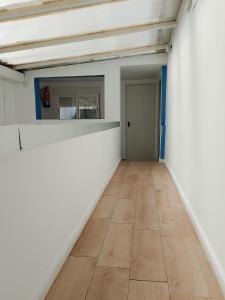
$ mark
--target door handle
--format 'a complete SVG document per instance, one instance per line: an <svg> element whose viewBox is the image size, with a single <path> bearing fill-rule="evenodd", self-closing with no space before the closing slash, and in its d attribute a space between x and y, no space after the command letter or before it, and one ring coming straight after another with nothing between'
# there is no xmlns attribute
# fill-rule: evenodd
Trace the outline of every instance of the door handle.
<svg viewBox="0 0 225 300"><path fill-rule="evenodd" d="M129 128L131 124L128 120L127 125Z"/></svg>

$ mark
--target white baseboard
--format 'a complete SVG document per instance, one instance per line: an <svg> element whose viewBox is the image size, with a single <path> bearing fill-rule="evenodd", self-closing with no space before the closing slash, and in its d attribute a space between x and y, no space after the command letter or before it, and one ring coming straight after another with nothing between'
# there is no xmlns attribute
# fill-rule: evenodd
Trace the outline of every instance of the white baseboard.
<svg viewBox="0 0 225 300"><path fill-rule="evenodd" d="M165 159L163 159L159 158L159 163L165 163Z"/></svg>
<svg viewBox="0 0 225 300"><path fill-rule="evenodd" d="M86 224L90 217L96 205L104 192L106 187L109 183L121 160L119 159L112 170L112 172L106 182L104 183L98 198L93 200L80 220L64 244L59 252L56 256L45 275L42 279L33 295L32 294L31 300L43 300L46 296L49 290L58 274L69 255L75 243L79 237Z"/></svg>
<svg viewBox="0 0 225 300"><path fill-rule="evenodd" d="M220 286L224 296L225 298L225 272L221 265L221 264L210 243L207 237L207 236L198 220L198 219L190 204L190 202L183 189L179 181L174 173L165 160L164 162L173 180L183 202L186 210L194 227L209 262L212 267L212 268Z"/></svg>

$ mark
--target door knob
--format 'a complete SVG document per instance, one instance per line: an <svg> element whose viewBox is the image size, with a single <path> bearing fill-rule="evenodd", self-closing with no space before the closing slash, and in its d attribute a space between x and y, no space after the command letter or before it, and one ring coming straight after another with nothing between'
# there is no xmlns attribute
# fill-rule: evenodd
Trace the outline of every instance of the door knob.
<svg viewBox="0 0 225 300"><path fill-rule="evenodd" d="M129 121L127 123L128 128L129 126L130 128L130 124L131 125Z"/></svg>

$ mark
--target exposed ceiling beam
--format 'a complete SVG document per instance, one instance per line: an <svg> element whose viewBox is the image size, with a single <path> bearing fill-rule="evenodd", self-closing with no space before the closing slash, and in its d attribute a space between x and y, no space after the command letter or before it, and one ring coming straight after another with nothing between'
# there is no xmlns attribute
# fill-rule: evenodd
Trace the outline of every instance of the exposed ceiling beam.
<svg viewBox="0 0 225 300"><path fill-rule="evenodd" d="M24 7L5 9L0 10L0 22L14 21L27 18L30 18L62 12L92 6L109 3L123 1L129 1L127 0L57 0L51 1L43 1L42 3L34 5L34 4L29 5L25 5Z"/></svg>
<svg viewBox="0 0 225 300"><path fill-rule="evenodd" d="M150 45L142 47L116 50L108 52L91 54L89 55L70 57L50 60L34 62L25 64L20 64L15 66L14 69L17 70L27 70L43 68L64 65L76 64L80 63L89 62L119 58L139 55L143 55L147 54L156 53L157 51L164 50L168 47L168 44L164 44L160 45Z"/></svg>
<svg viewBox="0 0 225 300"><path fill-rule="evenodd" d="M0 47L0 53L6 53L19 51L51 46L77 42L103 38L117 36L125 34L135 33L140 32L152 30L157 30L164 29L175 28L176 24L175 20L170 22L149 23L133 26L124 27L101 31L86 33L87 34L75 35L65 36L54 38L39 40L27 42L21 42L8 45Z"/></svg>

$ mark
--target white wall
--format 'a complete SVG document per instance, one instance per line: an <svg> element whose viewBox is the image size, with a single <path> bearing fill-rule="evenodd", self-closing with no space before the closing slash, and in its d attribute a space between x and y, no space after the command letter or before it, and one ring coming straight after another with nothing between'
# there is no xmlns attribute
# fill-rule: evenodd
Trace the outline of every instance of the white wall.
<svg viewBox="0 0 225 300"><path fill-rule="evenodd" d="M16 107L15 103L16 99L14 91L14 84L16 83L20 83L24 82L24 75L21 73L13 70L7 67L0 65L0 125L2 125L15 124L17 120L16 119Z"/></svg>
<svg viewBox="0 0 225 300"><path fill-rule="evenodd" d="M90 76L105 75L105 119L108 121L120 121L120 69L122 66L137 65L144 65L165 64L167 61L167 54L154 54L152 55L145 55L99 62L88 63L75 65L65 66L29 71L25 73L25 85L16 84L16 92L17 98L16 105L17 119L18 123L30 123L35 122L35 107L34 84L34 78L45 77L55 77L78 76Z"/></svg>
<svg viewBox="0 0 225 300"><path fill-rule="evenodd" d="M0 125L4 125L5 123L5 104L4 89L3 82L4 81L0 80Z"/></svg>
<svg viewBox="0 0 225 300"><path fill-rule="evenodd" d="M11 154L0 156L0 189L1 193L0 210L0 235L1 239L0 254L0 300L30 300L43 299L44 294L51 284L82 229L97 201L104 189L105 185L111 177L120 159L120 127L91 134Z"/></svg>
<svg viewBox="0 0 225 300"><path fill-rule="evenodd" d="M19 131L18 126L14 125L9 125L11 126L0 126L0 156L3 155L16 152L20 150L19 137Z"/></svg>
<svg viewBox="0 0 225 300"><path fill-rule="evenodd" d="M225 224L225 109L225 0L199 0L194 11L187 13L179 25L175 37L172 50L169 55L168 72L167 123L166 152L166 161L175 179L177 184L196 225L216 271L225 294L225 236L224 232Z"/></svg>
<svg viewBox="0 0 225 300"><path fill-rule="evenodd" d="M5 80L1 80L0 78L0 125L1 125L15 124L16 122L15 102L14 85L14 83Z"/></svg>
<svg viewBox="0 0 225 300"><path fill-rule="evenodd" d="M0 66L0 79L13 82L17 82L21 83L24 82L24 75L20 72L14 70L5 66L1 65Z"/></svg>

